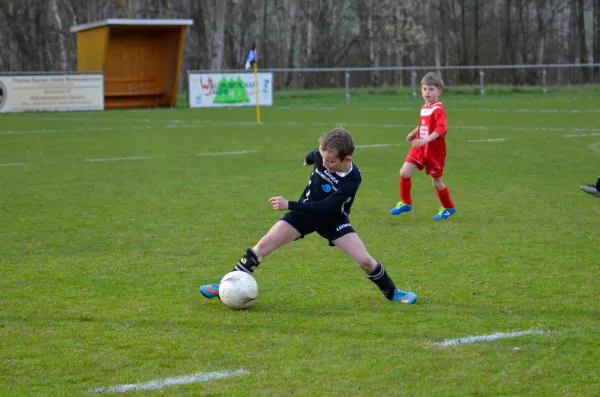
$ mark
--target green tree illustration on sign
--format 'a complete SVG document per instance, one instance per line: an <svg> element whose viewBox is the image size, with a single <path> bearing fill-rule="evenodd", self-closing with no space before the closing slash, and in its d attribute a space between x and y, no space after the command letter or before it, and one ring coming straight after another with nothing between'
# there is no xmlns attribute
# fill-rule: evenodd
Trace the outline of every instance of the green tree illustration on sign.
<svg viewBox="0 0 600 397"><path fill-rule="evenodd" d="M220 81L217 90L215 98L213 103L223 103L227 104L246 103L250 101L245 87L241 77L234 78L228 79L224 76Z"/></svg>

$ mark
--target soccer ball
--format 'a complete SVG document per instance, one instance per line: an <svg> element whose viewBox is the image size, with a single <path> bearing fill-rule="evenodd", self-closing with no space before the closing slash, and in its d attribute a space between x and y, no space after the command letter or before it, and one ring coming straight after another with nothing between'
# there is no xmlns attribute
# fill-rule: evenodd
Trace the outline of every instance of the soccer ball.
<svg viewBox="0 0 600 397"><path fill-rule="evenodd" d="M223 277L219 285L219 296L221 301L228 307L232 309L245 309L256 303L258 294L258 287L256 281L250 274L240 271L232 271Z"/></svg>

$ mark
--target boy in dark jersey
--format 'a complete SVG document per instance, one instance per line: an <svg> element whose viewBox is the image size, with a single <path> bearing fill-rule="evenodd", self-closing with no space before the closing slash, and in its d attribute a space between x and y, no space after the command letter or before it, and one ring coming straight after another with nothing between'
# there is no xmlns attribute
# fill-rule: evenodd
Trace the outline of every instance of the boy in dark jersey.
<svg viewBox="0 0 600 397"><path fill-rule="evenodd" d="M282 211L289 210L267 233L253 248L248 248L233 270L242 271L252 274L267 255L282 246L314 232L328 240L331 246L336 246L352 258L365 273L368 279L374 282L388 300L408 304L414 303L417 298L416 294L397 289L381 263L373 258L367 251L362 241L352 227L349 218L350 210L362 179L361 172L352 162L352 156L354 149L354 141L350 133L342 128L334 128L319 139L319 148L312 151L305 158L304 166L314 166L309 182L298 201L289 201L281 196L272 197L268 200L274 209ZM200 286L200 291L205 298L218 297L219 284L209 284Z"/></svg>

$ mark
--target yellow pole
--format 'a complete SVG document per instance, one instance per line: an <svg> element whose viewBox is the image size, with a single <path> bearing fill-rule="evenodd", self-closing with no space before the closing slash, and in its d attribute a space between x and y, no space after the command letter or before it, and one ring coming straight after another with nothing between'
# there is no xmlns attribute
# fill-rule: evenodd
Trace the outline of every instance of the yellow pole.
<svg viewBox="0 0 600 397"><path fill-rule="evenodd" d="M258 71L258 67L256 62L255 61L254 66L255 83L256 101L256 112L257 124L260 124L260 115L259 94L259 88Z"/></svg>

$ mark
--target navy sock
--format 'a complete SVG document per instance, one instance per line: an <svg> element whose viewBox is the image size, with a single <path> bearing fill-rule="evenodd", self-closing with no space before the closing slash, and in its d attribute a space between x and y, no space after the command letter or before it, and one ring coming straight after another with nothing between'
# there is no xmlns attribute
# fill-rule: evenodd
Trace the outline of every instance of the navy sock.
<svg viewBox="0 0 600 397"><path fill-rule="evenodd" d="M260 263L258 258L255 254L251 248L248 248L243 256L237 263L233 269L235 271L242 271L247 273L252 274L253 272Z"/></svg>
<svg viewBox="0 0 600 397"><path fill-rule="evenodd" d="M599 176L597 181L595 185L597 191L600 191L600 176Z"/></svg>
<svg viewBox="0 0 600 397"><path fill-rule="evenodd" d="M366 275L368 279L375 283L380 290L383 294L388 300L392 300L396 288L394 283L387 273L382 264L378 260L376 269L372 272Z"/></svg>

